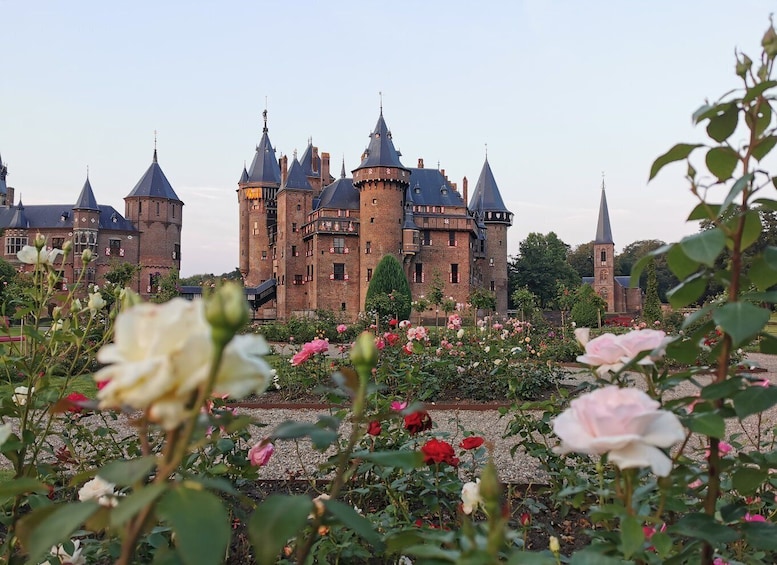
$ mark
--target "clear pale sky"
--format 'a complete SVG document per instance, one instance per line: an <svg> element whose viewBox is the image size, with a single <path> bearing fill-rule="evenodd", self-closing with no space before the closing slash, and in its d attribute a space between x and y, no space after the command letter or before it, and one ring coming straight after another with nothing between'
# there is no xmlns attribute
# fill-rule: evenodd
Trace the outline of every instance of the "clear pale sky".
<svg viewBox="0 0 777 565"><path fill-rule="evenodd" d="M251 162L262 128L261 114L267 100L270 139L280 155L303 151L309 139L332 156L333 174L338 175L343 157L348 171L356 167L379 113L379 92L383 92L384 116L407 167L423 157L428 168L439 164L458 185L466 175L473 191L486 151L506 206L516 215L509 237L509 253L517 255L519 242L531 232L555 232L572 247L594 238L603 170L616 248L641 239L674 241L698 228L684 221L693 204L680 165L667 168L648 186L650 163L676 142L702 140L704 131L691 125L690 114L708 98L714 99L740 84L733 72L735 47L756 59L774 2L763 0L713 1L432 1L358 2L182 1L0 0L0 154L9 167L8 182L27 204L75 202L88 170L97 201L124 211L124 199L150 164L157 129L160 165L184 204L182 275L231 271L238 263L238 206L235 192L244 161Z"/></svg>

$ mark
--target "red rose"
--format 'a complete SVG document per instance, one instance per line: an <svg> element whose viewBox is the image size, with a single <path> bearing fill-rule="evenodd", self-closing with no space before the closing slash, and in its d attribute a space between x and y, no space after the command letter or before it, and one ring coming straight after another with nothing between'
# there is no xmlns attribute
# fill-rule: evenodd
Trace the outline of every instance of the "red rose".
<svg viewBox="0 0 777 565"><path fill-rule="evenodd" d="M83 409L82 402L90 399L81 393L77 392L74 392L67 395L66 400L68 404L67 410L71 412L80 413Z"/></svg>
<svg viewBox="0 0 777 565"><path fill-rule="evenodd" d="M455 456L453 447L447 442L435 439L431 439L420 449L424 455L424 462L427 464L433 464L446 463L455 467L458 465L459 461Z"/></svg>
<svg viewBox="0 0 777 565"><path fill-rule="evenodd" d="M396 345L399 340L399 335L394 333L386 332L384 336L386 342L389 346L393 346Z"/></svg>
<svg viewBox="0 0 777 565"><path fill-rule="evenodd" d="M432 426L432 421L428 413L424 410L416 412L404 416L404 426L410 433L414 435L422 431L429 430Z"/></svg>
<svg viewBox="0 0 777 565"><path fill-rule="evenodd" d="M398 320L396 319L392 319L389 321L389 325L392 327L393 327L397 326L398 322Z"/></svg>
<svg viewBox="0 0 777 565"><path fill-rule="evenodd" d="M459 445L462 449L468 450L475 449L481 446L484 442L484 438L477 436L468 436L461 441Z"/></svg>
<svg viewBox="0 0 777 565"><path fill-rule="evenodd" d="M369 423L367 430L367 434L374 436L379 436L382 430L380 422L376 420L374 420Z"/></svg>

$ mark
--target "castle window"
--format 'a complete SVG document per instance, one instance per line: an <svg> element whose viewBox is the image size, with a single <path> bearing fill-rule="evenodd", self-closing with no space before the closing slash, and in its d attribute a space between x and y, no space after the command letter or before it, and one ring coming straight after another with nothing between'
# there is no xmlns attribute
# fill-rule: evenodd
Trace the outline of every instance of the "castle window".
<svg viewBox="0 0 777 565"><path fill-rule="evenodd" d="M600 256L600 260L602 263L606 263L607 259L607 255L606 250L602 250Z"/></svg>
<svg viewBox="0 0 777 565"><path fill-rule="evenodd" d="M292 232L295 233L298 231L297 223L292 223Z"/></svg>
<svg viewBox="0 0 777 565"><path fill-rule="evenodd" d="M423 230L421 244L425 246L429 246L432 244L431 239L430 230Z"/></svg>
<svg viewBox="0 0 777 565"><path fill-rule="evenodd" d="M181 259L181 253L180 244L175 243L177 244L174 244L174 248L172 258L175 260L180 261Z"/></svg>
<svg viewBox="0 0 777 565"><path fill-rule="evenodd" d="M367 272L366 279L367 282L370 282L372 277L373 271L373 269L371 268L367 268Z"/></svg>
<svg viewBox="0 0 777 565"><path fill-rule="evenodd" d="M299 211L301 210L301 205L299 204L298 203L296 208L298 212Z"/></svg>
<svg viewBox="0 0 777 565"><path fill-rule="evenodd" d="M171 205L171 209L172 217L175 218L175 204Z"/></svg>
<svg viewBox="0 0 777 565"><path fill-rule="evenodd" d="M429 218L427 217L423 217L423 225L427 226L429 222Z"/></svg>
<svg viewBox="0 0 777 565"><path fill-rule="evenodd" d="M346 311L346 304L347 303L343 302L341 304L341 311Z"/></svg>
<svg viewBox="0 0 777 565"><path fill-rule="evenodd" d="M451 264L450 267L450 282L455 284L459 283L459 265L457 264Z"/></svg>
<svg viewBox="0 0 777 565"><path fill-rule="evenodd" d="M64 237L55 237L51 239L51 243L53 248L62 249L64 245L65 239Z"/></svg>
<svg viewBox="0 0 777 565"><path fill-rule="evenodd" d="M6 248L5 255L14 255L20 251L28 242L28 237L12 236L6 236Z"/></svg>
<svg viewBox="0 0 777 565"><path fill-rule="evenodd" d="M456 236L456 232L450 229L449 234L449 246L453 246L453 247L457 246Z"/></svg>
<svg viewBox="0 0 777 565"><path fill-rule="evenodd" d="M375 205L377 205L377 199L375 198L372 199L372 204Z"/></svg>
<svg viewBox="0 0 777 565"><path fill-rule="evenodd" d="M493 257L489 259L489 266L494 268L495 260Z"/></svg>
<svg viewBox="0 0 777 565"><path fill-rule="evenodd" d="M603 269L600 273L600 281L603 282L607 281L608 276L608 272L607 269Z"/></svg>
<svg viewBox="0 0 777 565"><path fill-rule="evenodd" d="M332 252L337 254L341 254L345 253L345 237L333 237L333 245Z"/></svg>
<svg viewBox="0 0 777 565"><path fill-rule="evenodd" d="M296 285L302 285L303 283L303 276L300 274L295 274L294 277L293 284Z"/></svg>
<svg viewBox="0 0 777 565"><path fill-rule="evenodd" d="M160 203L158 202L156 202L156 215L159 216L160 214Z"/></svg>
<svg viewBox="0 0 777 565"><path fill-rule="evenodd" d="M493 292L495 292L495 281L491 280L493 281L490 281L490 290Z"/></svg>
<svg viewBox="0 0 777 565"><path fill-rule="evenodd" d="M138 204L138 214L140 215L142 212L142 201L139 201Z"/></svg>
<svg viewBox="0 0 777 565"><path fill-rule="evenodd" d="M259 222L255 221L253 227L253 235L257 235L259 234L259 230L258 223Z"/></svg>
<svg viewBox="0 0 777 565"><path fill-rule="evenodd" d="M371 254L371 241L367 241L365 244L365 254Z"/></svg>
<svg viewBox="0 0 777 565"><path fill-rule="evenodd" d="M345 269L345 263L333 263L333 280L346 280Z"/></svg>
<svg viewBox="0 0 777 565"><path fill-rule="evenodd" d="M424 282L423 265L422 263L416 263L415 268L413 282L420 283Z"/></svg>
<svg viewBox="0 0 777 565"><path fill-rule="evenodd" d="M115 256L119 256L121 249L121 239L109 239L109 246L106 255Z"/></svg>
<svg viewBox="0 0 777 565"><path fill-rule="evenodd" d="M299 256L298 250L296 245L292 245L292 249L291 253L293 257L295 257Z"/></svg>
<svg viewBox="0 0 777 565"><path fill-rule="evenodd" d="M266 260L267 258L267 250L262 250L261 254L261 258L262 260Z"/></svg>
<svg viewBox="0 0 777 565"><path fill-rule="evenodd" d="M374 223L375 218L373 217L370 218L370 223Z"/></svg>

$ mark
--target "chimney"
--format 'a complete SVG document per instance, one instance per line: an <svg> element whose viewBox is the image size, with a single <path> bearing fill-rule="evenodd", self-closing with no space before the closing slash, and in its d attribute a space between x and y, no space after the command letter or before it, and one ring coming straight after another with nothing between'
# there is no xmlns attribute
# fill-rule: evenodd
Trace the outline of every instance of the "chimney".
<svg viewBox="0 0 777 565"><path fill-rule="evenodd" d="M447 175L446 177L445 169L441 169L440 171L443 177L447 180Z"/></svg>
<svg viewBox="0 0 777 565"><path fill-rule="evenodd" d="M7 186L7 196L6 205L9 207L14 206L15 193L15 189L11 186Z"/></svg>
<svg viewBox="0 0 777 565"><path fill-rule="evenodd" d="M330 181L330 154L327 152L321 152L321 175L322 187L328 185Z"/></svg>
<svg viewBox="0 0 777 565"><path fill-rule="evenodd" d="M311 169L312 167L313 172L319 172L321 169L320 164L320 160L318 152L318 148L314 146L312 150Z"/></svg>
<svg viewBox="0 0 777 565"><path fill-rule="evenodd" d="M466 176L462 179L463 198L465 206L469 205L468 204L468 180Z"/></svg>
<svg viewBox="0 0 777 565"><path fill-rule="evenodd" d="M418 162L417 167L419 169L423 169L424 167L424 163L423 158L418 158Z"/></svg>
<svg viewBox="0 0 777 565"><path fill-rule="evenodd" d="M279 160L279 165L281 173L281 186L285 185L288 173L288 159L286 155L283 155Z"/></svg>

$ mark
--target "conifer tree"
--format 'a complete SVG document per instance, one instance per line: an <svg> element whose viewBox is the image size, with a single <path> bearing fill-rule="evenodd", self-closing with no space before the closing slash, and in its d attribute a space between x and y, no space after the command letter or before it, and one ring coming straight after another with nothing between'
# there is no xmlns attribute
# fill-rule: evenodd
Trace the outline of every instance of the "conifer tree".
<svg viewBox="0 0 777 565"><path fill-rule="evenodd" d="M658 288L655 263L655 260L650 260L646 267L647 277L647 282L645 302L643 307L642 318L650 325L657 321L663 322L663 313L661 307L661 302L658 293Z"/></svg>
<svg viewBox="0 0 777 565"><path fill-rule="evenodd" d="M376 267L368 288L365 301L365 307L367 311L375 311L382 319L396 317L400 320L409 319L411 311L411 294L409 284L399 261L392 255L388 254L382 258Z"/></svg>

